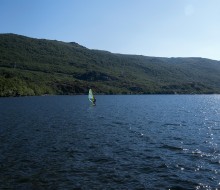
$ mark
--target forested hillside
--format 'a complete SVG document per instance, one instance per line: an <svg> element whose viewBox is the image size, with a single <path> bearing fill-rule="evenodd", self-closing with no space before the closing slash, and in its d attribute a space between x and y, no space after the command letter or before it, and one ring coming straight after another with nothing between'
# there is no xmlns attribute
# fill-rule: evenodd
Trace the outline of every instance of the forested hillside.
<svg viewBox="0 0 220 190"><path fill-rule="evenodd" d="M0 34L0 96L23 96L28 95L61 94L83 94L87 93L89 88L93 88L95 93L100 94L172 94L176 93L183 94L220 93L220 62L202 58L164 58L135 55L114 54L106 51L92 50L82 46L74 42L67 43L53 40L37 39L27 37L13 34Z"/></svg>

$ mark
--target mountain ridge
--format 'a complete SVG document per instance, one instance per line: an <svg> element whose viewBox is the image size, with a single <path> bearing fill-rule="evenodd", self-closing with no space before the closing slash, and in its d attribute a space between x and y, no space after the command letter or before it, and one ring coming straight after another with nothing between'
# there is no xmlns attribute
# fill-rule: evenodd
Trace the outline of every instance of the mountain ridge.
<svg viewBox="0 0 220 190"><path fill-rule="evenodd" d="M93 88L96 93L101 94L201 94L205 94L220 93L220 62L212 59L196 57L183 58L181 57L174 58L158 57L113 53L103 50L89 49L75 42L64 42L55 40L39 39L24 36L15 34L0 34L0 96L20 96L50 94L83 94L87 93L89 88Z"/></svg>

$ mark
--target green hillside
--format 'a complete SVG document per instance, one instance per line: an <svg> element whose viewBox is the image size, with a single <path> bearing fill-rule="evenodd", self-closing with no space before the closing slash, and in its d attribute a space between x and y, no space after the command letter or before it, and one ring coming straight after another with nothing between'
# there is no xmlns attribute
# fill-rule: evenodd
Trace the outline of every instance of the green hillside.
<svg viewBox="0 0 220 190"><path fill-rule="evenodd" d="M87 93L89 88L93 88L95 93L104 94L172 94L176 93L183 94L220 93L220 62L202 58L162 58L137 55L132 55L114 54L106 51L92 50L73 42L67 43L53 40L35 39L13 34L0 34L0 96L17 96L32 95L55 94L83 94Z"/></svg>

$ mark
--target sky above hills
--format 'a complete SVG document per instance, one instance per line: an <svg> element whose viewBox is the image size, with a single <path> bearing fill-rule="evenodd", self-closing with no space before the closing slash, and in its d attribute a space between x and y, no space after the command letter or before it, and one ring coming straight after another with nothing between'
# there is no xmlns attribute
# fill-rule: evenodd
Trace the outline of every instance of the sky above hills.
<svg viewBox="0 0 220 190"><path fill-rule="evenodd" d="M56 40L68 42L76 42L88 48L93 49L106 50L115 53L132 54L163 57L201 57L220 60L220 0L0 0L0 33L13 33L36 38L40 38Z"/></svg>

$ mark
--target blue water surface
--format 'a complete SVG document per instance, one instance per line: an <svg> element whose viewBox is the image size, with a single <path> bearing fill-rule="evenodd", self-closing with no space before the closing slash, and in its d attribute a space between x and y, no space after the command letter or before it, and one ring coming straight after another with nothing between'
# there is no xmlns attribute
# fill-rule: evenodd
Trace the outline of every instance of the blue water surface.
<svg viewBox="0 0 220 190"><path fill-rule="evenodd" d="M96 96L97 106L91 106L86 96L80 96L52 96L36 97L2 98L0 100L0 189L220 189L220 95L108 95L102 95Z"/></svg>

